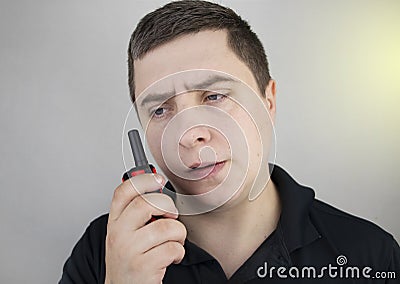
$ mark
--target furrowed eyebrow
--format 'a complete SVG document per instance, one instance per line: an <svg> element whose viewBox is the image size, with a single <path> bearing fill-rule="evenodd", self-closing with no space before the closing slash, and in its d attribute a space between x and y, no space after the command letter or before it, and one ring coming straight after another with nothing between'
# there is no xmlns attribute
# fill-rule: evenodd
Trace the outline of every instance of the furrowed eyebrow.
<svg viewBox="0 0 400 284"><path fill-rule="evenodd" d="M217 75L212 77L211 77L204 81L196 84L190 85L185 84L185 88L188 90L205 90L207 89L212 85L219 82L238 82L232 78L224 76ZM166 98L169 98L175 95L175 91L170 91L172 92L150 94L146 95L146 99L145 97L140 104L141 107L151 102L158 102L156 103L162 102L166 100Z"/></svg>
<svg viewBox="0 0 400 284"><path fill-rule="evenodd" d="M142 107L147 104L151 102L155 102L158 103L162 102L166 100L166 98L172 97L175 93L176 92L167 92L169 93L151 94L147 95L146 98L143 99L140 105Z"/></svg>
<svg viewBox="0 0 400 284"><path fill-rule="evenodd" d="M219 82L238 82L232 78L224 76L217 75L212 77L211 77L204 81L197 84L191 85L193 86L187 85L184 86L188 89L194 90L198 90L207 89L212 85Z"/></svg>

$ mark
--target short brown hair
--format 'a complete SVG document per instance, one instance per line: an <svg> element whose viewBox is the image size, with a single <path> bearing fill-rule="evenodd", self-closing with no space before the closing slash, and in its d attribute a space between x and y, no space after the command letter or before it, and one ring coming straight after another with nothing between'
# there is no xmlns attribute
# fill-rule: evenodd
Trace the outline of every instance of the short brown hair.
<svg viewBox="0 0 400 284"><path fill-rule="evenodd" d="M264 96L264 91L271 77L270 76L267 58L262 44L255 33L251 29L248 23L244 20L231 9L211 2L195 0L184 0L169 3L144 16L139 22L130 39L128 50L128 81L132 103L135 101L134 60L140 59L149 51L182 35L191 34L206 30L226 30L228 45L231 49L249 68L255 77L260 92Z"/></svg>

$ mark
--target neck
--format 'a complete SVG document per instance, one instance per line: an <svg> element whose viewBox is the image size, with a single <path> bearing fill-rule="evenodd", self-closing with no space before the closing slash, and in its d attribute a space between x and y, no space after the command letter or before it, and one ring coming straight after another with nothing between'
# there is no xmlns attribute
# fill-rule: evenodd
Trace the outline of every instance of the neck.
<svg viewBox="0 0 400 284"><path fill-rule="evenodd" d="M217 210L204 214L189 216L180 216L180 220L185 224L188 233L187 238L198 246L205 250L218 260L225 272L228 278L245 262L266 238L275 230L280 216L281 208L278 194L275 186L271 179L267 186L257 199L250 201L246 198L233 206L227 207L223 206Z"/></svg>

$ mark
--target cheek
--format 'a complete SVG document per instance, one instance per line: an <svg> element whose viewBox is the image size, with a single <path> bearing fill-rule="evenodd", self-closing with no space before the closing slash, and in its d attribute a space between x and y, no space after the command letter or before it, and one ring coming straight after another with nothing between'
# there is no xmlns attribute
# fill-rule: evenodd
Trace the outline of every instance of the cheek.
<svg viewBox="0 0 400 284"><path fill-rule="evenodd" d="M162 159L161 150L161 146L160 148L161 142L161 136L153 132L148 130L146 134L146 141L150 151L157 163L159 164Z"/></svg>
<svg viewBox="0 0 400 284"><path fill-rule="evenodd" d="M242 109L240 109L235 112L234 116L237 122L240 126L245 136L247 141L247 145L243 145L243 152L248 150L250 160L250 164L255 166L258 165L261 159L262 148L261 139L259 131L262 131L262 129L259 129L249 113Z"/></svg>
<svg viewBox="0 0 400 284"><path fill-rule="evenodd" d="M249 145L256 140L258 141L259 139L258 130L256 125L251 117L251 115L247 112L241 108L237 108L232 112L231 113L232 116L235 120L238 125L239 125L248 141L247 141Z"/></svg>
<svg viewBox="0 0 400 284"><path fill-rule="evenodd" d="M170 178L172 173L169 170L164 158L168 158L163 155L161 144L162 142L162 136L158 133L162 133L163 132L158 130L154 131L150 131L151 128L148 128L148 129L146 137L147 141L146 141L150 151L157 165L157 168Z"/></svg>

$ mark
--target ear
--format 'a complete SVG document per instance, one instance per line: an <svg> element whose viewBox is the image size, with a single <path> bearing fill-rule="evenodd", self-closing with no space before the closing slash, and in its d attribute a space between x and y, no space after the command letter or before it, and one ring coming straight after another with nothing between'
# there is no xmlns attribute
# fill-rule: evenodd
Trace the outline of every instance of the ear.
<svg viewBox="0 0 400 284"><path fill-rule="evenodd" d="M276 84L275 80L271 79L270 79L264 93L265 97L265 105L269 112L273 123L275 123L276 107Z"/></svg>

